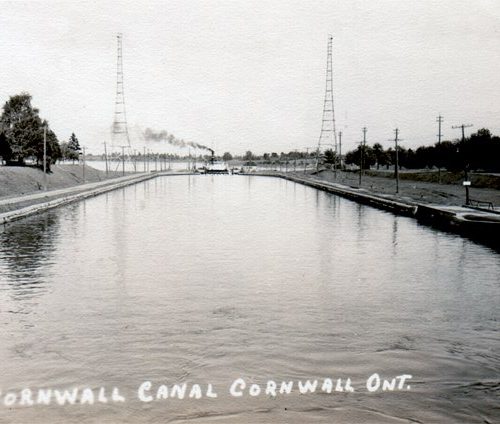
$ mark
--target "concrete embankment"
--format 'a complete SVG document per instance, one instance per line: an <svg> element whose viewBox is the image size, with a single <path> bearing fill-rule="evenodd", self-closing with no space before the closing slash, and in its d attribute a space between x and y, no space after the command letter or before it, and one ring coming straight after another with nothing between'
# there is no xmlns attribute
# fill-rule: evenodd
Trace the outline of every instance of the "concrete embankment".
<svg viewBox="0 0 500 424"><path fill-rule="evenodd" d="M452 206L430 205L419 205L417 209L415 217L421 222L432 226L438 228L457 233L486 243L496 248L500 248L500 213L483 210L473 208Z"/></svg>
<svg viewBox="0 0 500 424"><path fill-rule="evenodd" d="M5 212L0 213L0 224L6 224L13 221L71 203L134 184L162 175L185 175L180 173L156 172L158 173L147 173L135 174L103 181L70 187L58 190L46 191L22 196L0 199L0 206Z"/></svg>
<svg viewBox="0 0 500 424"><path fill-rule="evenodd" d="M398 200L385 195L379 195L339 184L317 180L310 176L300 176L296 174L274 173L259 172L250 174L263 176L278 177L329 192L354 201L398 214L415 218L420 222L437 228L456 233L487 244L496 249L500 248L500 214L495 211L489 211L463 206L450 206L423 204L415 202Z"/></svg>

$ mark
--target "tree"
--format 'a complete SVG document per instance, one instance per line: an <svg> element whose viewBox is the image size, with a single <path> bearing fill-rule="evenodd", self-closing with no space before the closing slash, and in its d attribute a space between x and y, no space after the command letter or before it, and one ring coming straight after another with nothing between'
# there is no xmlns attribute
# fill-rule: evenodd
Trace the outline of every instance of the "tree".
<svg viewBox="0 0 500 424"><path fill-rule="evenodd" d="M346 164L351 165L349 164L354 164L359 166L359 150L351 150L345 154L345 156L344 160Z"/></svg>
<svg viewBox="0 0 500 424"><path fill-rule="evenodd" d="M9 144L7 139L4 133L0 133L0 156L6 163L10 162L12 155L12 151Z"/></svg>
<svg viewBox="0 0 500 424"><path fill-rule="evenodd" d="M48 127L47 136L47 155L49 160L49 164L55 164L58 160L62 159L62 154L59 142L55 133ZM46 125L48 126L48 122ZM43 160L43 153L42 158Z"/></svg>
<svg viewBox="0 0 500 424"><path fill-rule="evenodd" d="M67 159L73 160L74 163L74 161L79 159L81 148L78 140L74 133L72 133L70 137L67 145L68 153Z"/></svg>
<svg viewBox="0 0 500 424"><path fill-rule="evenodd" d="M0 131L2 131L7 141L8 148L4 145L2 149L10 158L8 159L9 163L14 161L21 165L25 163L25 159L30 158L35 158L38 164L43 160L44 128L46 128L47 152L48 164L53 163L61 157L61 153L57 138L48 126L47 121L42 121L39 115L39 110L31 106L31 96L27 93L22 93L11 97L3 106L3 112L0 118Z"/></svg>
<svg viewBox="0 0 500 424"><path fill-rule="evenodd" d="M46 152L47 162L46 166L47 172L50 172L50 165L57 163L55 162L63 157L59 143L55 134L48 126L48 122L44 120L37 134L33 136L33 140L31 148L32 154L29 156L33 156L36 160L38 166L43 167L43 156L44 158L43 140L44 126L46 129Z"/></svg>
<svg viewBox="0 0 500 424"><path fill-rule="evenodd" d="M408 155L408 151L404 148L398 145L398 150L397 148L398 156L398 169L401 170L403 166L407 167L406 166ZM394 165L395 167L396 163L396 150L390 149L391 157L391 161Z"/></svg>
<svg viewBox="0 0 500 424"><path fill-rule="evenodd" d="M12 154L11 159L21 164L24 163L24 158L33 154L32 146L33 140L38 134L41 124L38 114L38 109L31 107L31 96L27 93L22 93L19 95L11 96L9 100L4 104L2 116L0 118L0 124L10 147Z"/></svg>
<svg viewBox="0 0 500 424"><path fill-rule="evenodd" d="M487 129L482 128L465 140L464 153L467 157L472 169L478 169L492 171L498 171L500 168L499 158L500 152L500 138L496 136L492 136L491 132Z"/></svg>
<svg viewBox="0 0 500 424"><path fill-rule="evenodd" d="M324 163L330 165L336 164L335 163L337 159L336 153L331 149L327 149L324 153Z"/></svg>
<svg viewBox="0 0 500 424"><path fill-rule="evenodd" d="M379 169L380 165L384 164L385 157L386 158L384 150L381 144L376 142L373 146L373 152L375 157L377 170Z"/></svg>
<svg viewBox="0 0 500 424"><path fill-rule="evenodd" d="M230 152L225 152L222 157L223 160L225 161L229 161L233 159L233 157Z"/></svg>
<svg viewBox="0 0 500 424"><path fill-rule="evenodd" d="M372 148L366 145L364 146L358 145L357 149L352 151L348 152L345 157L345 164L354 164L360 167L361 160L361 156L363 163L363 169L370 169L370 167L376 163L375 155ZM360 154L363 150L363 155Z"/></svg>
<svg viewBox="0 0 500 424"><path fill-rule="evenodd" d="M254 156L252 152L251 151L247 151L244 156L244 160L250 161L253 160Z"/></svg>
<svg viewBox="0 0 500 424"><path fill-rule="evenodd" d="M61 142L60 145L61 155L63 160L65 160L69 159L70 156L70 152L68 146L68 142Z"/></svg>
<svg viewBox="0 0 500 424"><path fill-rule="evenodd" d="M450 141L443 141L440 143L435 143L435 163L438 167L447 169L452 170L458 167L457 162L457 147L454 142Z"/></svg>

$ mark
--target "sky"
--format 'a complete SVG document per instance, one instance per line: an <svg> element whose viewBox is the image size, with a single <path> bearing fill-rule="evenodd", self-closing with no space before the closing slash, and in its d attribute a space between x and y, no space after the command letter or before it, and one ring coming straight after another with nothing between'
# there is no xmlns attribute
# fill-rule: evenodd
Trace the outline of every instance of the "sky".
<svg viewBox="0 0 500 424"><path fill-rule="evenodd" d="M117 32L123 33L123 57L125 96L132 148L185 153L182 149L159 142L146 142L142 135L147 128L172 133L178 138L212 147L220 154L226 151L239 154L250 150L256 154L316 148L320 134L324 94L328 34L333 35L333 88L337 129L342 131L343 152L353 149L362 138L362 127L367 127L367 142L391 146L395 128L399 128L403 146L431 145L437 141L437 115L444 116L443 139L454 139L461 135L452 125L473 124L468 133L485 127L500 135L500 2L496 0L407 0L251 1L191 0L155 2L137 1L132 2L100 1L71 1L1 2L0 27L0 104L4 104L11 95L26 91L33 96L33 104L63 142L74 132L89 152L101 153L104 142L110 143L115 104Z"/></svg>

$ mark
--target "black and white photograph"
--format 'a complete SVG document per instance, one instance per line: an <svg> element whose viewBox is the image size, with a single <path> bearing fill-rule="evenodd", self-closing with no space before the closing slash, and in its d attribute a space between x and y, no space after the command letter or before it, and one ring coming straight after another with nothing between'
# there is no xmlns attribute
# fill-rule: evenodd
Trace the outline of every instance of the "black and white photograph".
<svg viewBox="0 0 500 424"><path fill-rule="evenodd" d="M130 1L0 0L0 424L229 423L233 424L374 423L499 423L500 414L500 4L497 0L178 0Z"/></svg>

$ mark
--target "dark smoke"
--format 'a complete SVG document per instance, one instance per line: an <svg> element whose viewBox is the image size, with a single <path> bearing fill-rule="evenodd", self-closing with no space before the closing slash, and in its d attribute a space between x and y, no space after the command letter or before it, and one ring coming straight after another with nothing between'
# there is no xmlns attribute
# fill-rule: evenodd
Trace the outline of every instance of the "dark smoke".
<svg viewBox="0 0 500 424"><path fill-rule="evenodd" d="M156 142L166 142L174 146L181 147L191 147L204 150L211 151L210 148L201 144L180 139L176 138L173 134L169 134L167 131L163 130L159 132L156 132L148 127L143 133L143 136L145 140Z"/></svg>

